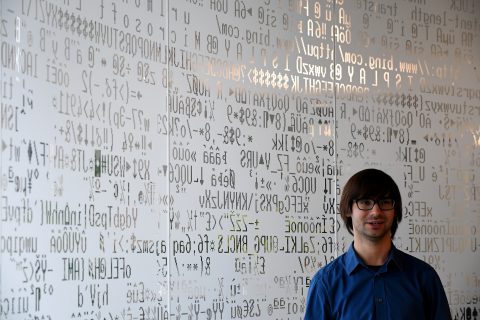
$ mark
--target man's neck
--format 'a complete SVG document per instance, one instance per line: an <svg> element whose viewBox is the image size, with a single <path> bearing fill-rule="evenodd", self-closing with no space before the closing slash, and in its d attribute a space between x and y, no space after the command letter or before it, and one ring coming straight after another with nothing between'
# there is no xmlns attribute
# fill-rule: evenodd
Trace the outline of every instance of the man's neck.
<svg viewBox="0 0 480 320"><path fill-rule="evenodd" d="M373 266L379 266L384 264L387 259L389 253L392 246L391 238L386 240L377 242L367 241L363 240L363 241L354 240L354 248L356 252L365 264Z"/></svg>

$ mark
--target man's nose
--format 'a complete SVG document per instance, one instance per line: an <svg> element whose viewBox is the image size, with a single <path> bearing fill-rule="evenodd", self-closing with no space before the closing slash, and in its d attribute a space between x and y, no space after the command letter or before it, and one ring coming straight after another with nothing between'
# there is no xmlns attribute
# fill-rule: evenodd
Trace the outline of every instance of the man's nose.
<svg viewBox="0 0 480 320"><path fill-rule="evenodd" d="M378 203L375 203L372 209L370 210L373 212L380 213L384 211L380 208L380 207Z"/></svg>

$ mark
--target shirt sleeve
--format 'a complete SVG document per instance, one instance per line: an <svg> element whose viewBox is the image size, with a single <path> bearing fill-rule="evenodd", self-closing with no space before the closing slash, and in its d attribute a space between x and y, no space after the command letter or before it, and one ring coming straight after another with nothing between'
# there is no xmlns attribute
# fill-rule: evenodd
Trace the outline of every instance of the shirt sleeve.
<svg viewBox="0 0 480 320"><path fill-rule="evenodd" d="M428 295L429 300L427 313L427 319L440 320L452 320L451 312L445 292L441 280L436 272L432 267L432 275L430 276L430 280L426 288Z"/></svg>
<svg viewBox="0 0 480 320"><path fill-rule="evenodd" d="M306 304L305 315L304 320L326 320L333 319L330 315L330 305L326 289L324 285L321 280L321 277L317 274L312 280L310 284L309 290L307 295Z"/></svg>

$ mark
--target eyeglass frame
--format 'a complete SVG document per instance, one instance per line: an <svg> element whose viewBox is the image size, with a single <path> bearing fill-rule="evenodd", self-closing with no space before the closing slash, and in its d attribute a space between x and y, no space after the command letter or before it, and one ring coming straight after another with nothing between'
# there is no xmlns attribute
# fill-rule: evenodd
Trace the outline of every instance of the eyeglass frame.
<svg viewBox="0 0 480 320"><path fill-rule="evenodd" d="M354 201L358 209L364 211L372 210L374 208L375 204L378 204L378 206L381 210L385 211L387 210L391 210L395 208L395 200L392 198L384 198L376 200L371 199L367 198L361 198L359 199L355 199ZM372 206L369 208L362 209L357 202L361 200L368 200L373 202ZM391 200L392 202L392 206L387 208L382 208L380 201Z"/></svg>

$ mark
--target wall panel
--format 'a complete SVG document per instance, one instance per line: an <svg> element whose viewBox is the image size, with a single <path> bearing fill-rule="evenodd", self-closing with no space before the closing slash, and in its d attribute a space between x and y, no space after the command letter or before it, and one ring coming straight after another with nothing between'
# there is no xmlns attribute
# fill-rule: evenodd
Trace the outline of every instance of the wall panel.
<svg viewBox="0 0 480 320"><path fill-rule="evenodd" d="M352 38L351 43L337 44L336 60L343 66L343 79L347 82L367 84L369 93L353 99L338 97L337 106L338 122L338 137L337 141L338 159L345 159L345 177L339 177L339 185L352 173L366 166L382 167L401 185L404 205L404 216L395 240L397 246L433 265L442 278L454 317L468 314L472 317L478 315L478 267L480 263L478 252L478 163L473 159L478 158L478 129L479 103L473 92L478 92L480 75L478 71L478 42L467 40L478 38L478 27L474 27L478 8L474 2L450 3L409 2L377 3L366 1L348 2L345 12L351 12Z"/></svg>

